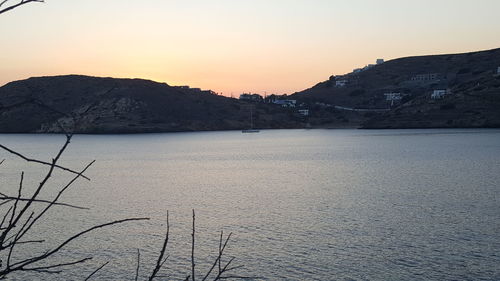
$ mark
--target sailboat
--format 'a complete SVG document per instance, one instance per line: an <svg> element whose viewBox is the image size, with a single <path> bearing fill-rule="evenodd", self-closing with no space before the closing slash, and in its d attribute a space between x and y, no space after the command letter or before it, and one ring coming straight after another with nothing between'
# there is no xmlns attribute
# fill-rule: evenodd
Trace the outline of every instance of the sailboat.
<svg viewBox="0 0 500 281"><path fill-rule="evenodd" d="M243 128L242 133L258 133L261 131L257 129L254 129L253 126L253 111L251 107L250 110L250 128L248 129L244 129Z"/></svg>

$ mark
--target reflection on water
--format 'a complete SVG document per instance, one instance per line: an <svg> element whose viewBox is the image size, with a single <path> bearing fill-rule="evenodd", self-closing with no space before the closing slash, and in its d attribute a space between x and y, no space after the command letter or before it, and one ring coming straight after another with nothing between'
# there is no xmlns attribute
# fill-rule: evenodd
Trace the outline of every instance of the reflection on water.
<svg viewBox="0 0 500 281"><path fill-rule="evenodd" d="M100 230L70 245L61 257L96 256L88 266L78 267L71 273L76 277L88 274L104 261L112 261L98 276L104 280L132 280L135 273L136 249L141 248L142 276L149 274L160 248L165 230L166 210L170 211L171 231L170 256L164 274L178 280L189 274L191 209L197 209L198 269L208 269L208 261L216 255L220 230L235 233L227 254L236 257L235 265L246 265L238 272L245 275L262 276L264 280L401 280L500 279L500 151L500 130L270 130L255 134L236 132L218 132L101 136L87 135L75 137L62 163L77 170L93 159L98 160L88 173L92 181L81 181L64 196L64 202L90 207L91 211L56 209L50 214L54 219L39 226L40 235L59 240L88 226L120 218L145 216L153 218L148 222L134 223ZM0 135L0 142L31 155L49 160L65 139L55 135ZM1 151L0 159L8 159L0 168L0 191L4 192L17 185L20 169L26 170L26 185L35 185L46 168L22 162ZM51 186L56 187L63 177L59 171ZM48 276L52 279L66 280L65 276Z"/></svg>

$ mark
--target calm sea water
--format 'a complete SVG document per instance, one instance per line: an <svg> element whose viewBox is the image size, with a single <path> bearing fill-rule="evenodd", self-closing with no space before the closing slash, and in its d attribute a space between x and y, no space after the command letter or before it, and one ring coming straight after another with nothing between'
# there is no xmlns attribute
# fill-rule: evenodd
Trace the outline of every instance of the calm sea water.
<svg viewBox="0 0 500 281"><path fill-rule="evenodd" d="M500 130L271 130L253 134L234 132L213 132L135 135L77 135L60 163L78 170L91 160L98 160L87 174L92 181L81 180L63 196L62 201L91 208L79 210L55 207L35 230L33 237L45 238L51 246L74 233L96 224L127 217L150 217L151 221L129 223L96 231L71 244L54 259L94 257L87 265L73 267L61 275L42 275L46 280L81 280L103 262L110 261L95 280L134 280L137 257L137 248L141 250L141 278L150 273L165 234L167 209L170 215L171 238L168 250L170 257L161 274L177 281L190 274L191 209L196 209L196 252L198 279L203 276L218 250L219 231L233 232L225 260L235 256L234 266L245 265L234 274L260 277L254 280L500 280ZM25 193L39 182L47 168L24 162L2 151L0 157L7 159L0 167L0 192L15 194L21 170L25 170ZM0 135L1 143L31 156L49 160L58 150L65 138L57 135ZM47 198L70 177L58 171L43 196ZM17 256L44 250L42 246L20 248ZM11 280L37 279L41 275L18 275Z"/></svg>

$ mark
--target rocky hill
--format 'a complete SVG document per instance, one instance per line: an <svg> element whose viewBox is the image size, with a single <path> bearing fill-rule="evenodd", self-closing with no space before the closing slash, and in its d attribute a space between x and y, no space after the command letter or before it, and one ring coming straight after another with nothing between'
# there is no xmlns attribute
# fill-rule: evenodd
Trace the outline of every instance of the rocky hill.
<svg viewBox="0 0 500 281"><path fill-rule="evenodd" d="M26 80L11 82L0 88L0 133L60 132L64 129L79 133L130 133L242 129L250 127L250 111L256 128L426 128L467 127L500 127L500 48L487 51L459 54L412 57L397 59L341 75L333 76L309 89L279 99L296 100L296 107L287 108L271 103L272 98L245 101L219 96L211 92L187 87L175 87L147 80L103 78L75 75L30 78ZM309 116L299 115L299 109L308 110Z"/></svg>
<svg viewBox="0 0 500 281"><path fill-rule="evenodd" d="M316 112L328 111L337 118L344 119L359 125L364 128L423 128L446 127L500 127L500 69L500 48L486 51L458 54L411 57L396 59L344 75L331 76L329 80L320 83L309 89L291 96L312 106L322 105L322 109ZM352 119L347 119L347 114Z"/></svg>
<svg viewBox="0 0 500 281"><path fill-rule="evenodd" d="M210 92L182 87L172 87L164 83L159 83L147 80L103 78L73 75L67 76L39 77L10 83L0 88L0 133L52 132L60 132L64 129L79 133L130 133L240 129L249 127L249 113L251 108L248 103L216 95ZM253 105L255 124L261 128L293 128L301 125L280 108Z"/></svg>

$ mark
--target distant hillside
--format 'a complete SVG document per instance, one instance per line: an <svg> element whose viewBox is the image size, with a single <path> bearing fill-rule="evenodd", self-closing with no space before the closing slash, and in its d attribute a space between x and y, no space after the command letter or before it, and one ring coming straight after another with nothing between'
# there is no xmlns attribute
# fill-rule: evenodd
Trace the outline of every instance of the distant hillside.
<svg viewBox="0 0 500 281"><path fill-rule="evenodd" d="M0 88L0 133L52 132L61 132L61 127L80 133L129 133L240 129L249 127L250 120L248 104L237 100L215 95L208 92L171 86L147 80L103 78L73 75L67 76L41 77L12 82ZM293 128L301 125L277 108L268 108L262 105L254 109L255 125L264 128Z"/></svg>
<svg viewBox="0 0 500 281"><path fill-rule="evenodd" d="M74 75L30 78L26 80L12 82L0 88L0 133L61 132L63 128L79 133L131 133L242 129L250 127L250 110L256 128L419 128L472 127L500 127L500 72L500 49L462 54L412 57L397 59L343 75L333 76L309 89L288 96L260 98L255 101L243 101L215 95L211 92L187 87L175 87L147 80L104 78ZM270 102L276 99L295 100L291 108Z"/></svg>
<svg viewBox="0 0 500 281"><path fill-rule="evenodd" d="M363 70L339 76L332 76L329 80L319 83L311 88L295 94L292 97L312 105L320 103L328 106L332 115L342 116L344 114L356 115L356 123L365 128L418 128L441 127L500 127L500 77L496 75L500 62L500 49L461 54L409 57L392 60ZM435 90L446 90L446 94L440 98L430 98ZM396 94L395 100L387 100L387 94Z"/></svg>

